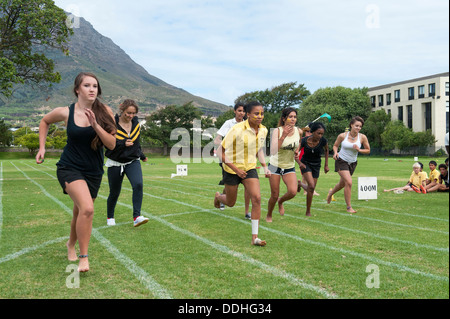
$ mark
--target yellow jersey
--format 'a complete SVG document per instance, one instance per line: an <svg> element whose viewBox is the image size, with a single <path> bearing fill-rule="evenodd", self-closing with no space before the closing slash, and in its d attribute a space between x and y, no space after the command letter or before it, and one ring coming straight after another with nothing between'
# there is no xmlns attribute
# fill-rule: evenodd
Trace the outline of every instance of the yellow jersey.
<svg viewBox="0 0 450 319"><path fill-rule="evenodd" d="M417 174L413 171L410 178L409 182L415 186L418 187L420 187L420 185L423 185L423 181L426 181L427 179L427 174L424 172L420 172Z"/></svg>
<svg viewBox="0 0 450 319"><path fill-rule="evenodd" d="M251 128L247 120L233 126L223 140L221 144L225 151L226 160L234 164L239 170L248 171L256 168L257 162L257 154L262 147L264 147L268 131L266 127L262 125L259 125L258 134ZM236 174L225 162L223 166L225 171L231 174Z"/></svg>

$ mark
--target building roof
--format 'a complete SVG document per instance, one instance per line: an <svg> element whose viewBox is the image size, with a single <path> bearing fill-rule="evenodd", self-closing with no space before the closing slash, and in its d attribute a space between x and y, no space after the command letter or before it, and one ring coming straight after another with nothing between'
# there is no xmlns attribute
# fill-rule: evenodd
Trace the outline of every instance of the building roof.
<svg viewBox="0 0 450 319"><path fill-rule="evenodd" d="M449 76L449 72L443 72L445 73L441 73L433 75L423 77L409 80L394 83L378 86L369 88L369 91L373 91L388 88L394 86L401 85L413 82L422 81L434 78L443 77L447 77Z"/></svg>

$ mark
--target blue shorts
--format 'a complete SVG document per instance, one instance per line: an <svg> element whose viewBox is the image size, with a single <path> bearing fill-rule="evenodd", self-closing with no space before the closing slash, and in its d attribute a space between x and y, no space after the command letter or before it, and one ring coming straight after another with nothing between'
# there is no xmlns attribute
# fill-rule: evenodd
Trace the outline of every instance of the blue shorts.
<svg viewBox="0 0 450 319"><path fill-rule="evenodd" d="M283 169L270 164L269 163L268 168L271 173L271 174L278 175L282 176L291 173L296 173L295 167L287 169Z"/></svg>

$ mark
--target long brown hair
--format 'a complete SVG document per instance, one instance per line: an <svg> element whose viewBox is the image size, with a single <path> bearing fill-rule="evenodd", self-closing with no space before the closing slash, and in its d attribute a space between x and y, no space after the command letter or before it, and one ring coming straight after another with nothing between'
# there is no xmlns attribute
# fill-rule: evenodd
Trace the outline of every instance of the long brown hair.
<svg viewBox="0 0 450 319"><path fill-rule="evenodd" d="M73 92L78 99L78 95L77 91L82 83L83 79L86 77L92 77L97 81L98 91L97 97L92 106L92 110L95 115L97 123L107 132L112 133L116 131L116 125L106 107L99 99L102 93L101 87L97 77L93 73L85 72L81 72L75 79L74 83L74 87ZM102 142L98 135L92 140L91 147L94 150L96 150L104 144Z"/></svg>

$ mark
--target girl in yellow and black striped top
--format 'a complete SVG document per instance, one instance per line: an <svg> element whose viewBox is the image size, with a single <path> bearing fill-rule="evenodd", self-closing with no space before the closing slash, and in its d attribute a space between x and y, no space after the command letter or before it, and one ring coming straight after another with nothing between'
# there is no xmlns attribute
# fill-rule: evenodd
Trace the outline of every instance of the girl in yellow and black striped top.
<svg viewBox="0 0 450 319"><path fill-rule="evenodd" d="M120 107L121 115L115 115L117 128L116 139L116 147L113 151L108 150L105 155L108 159L105 165L108 167L108 176L110 192L107 202L107 225L111 226L115 226L114 211L120 193L124 174L130 181L133 191L133 212L134 226L136 227L146 223L149 220L140 215L143 197L143 180L140 159L146 162L147 158L142 152L140 144L140 126L137 115L138 111L138 107L135 101L126 99Z"/></svg>

